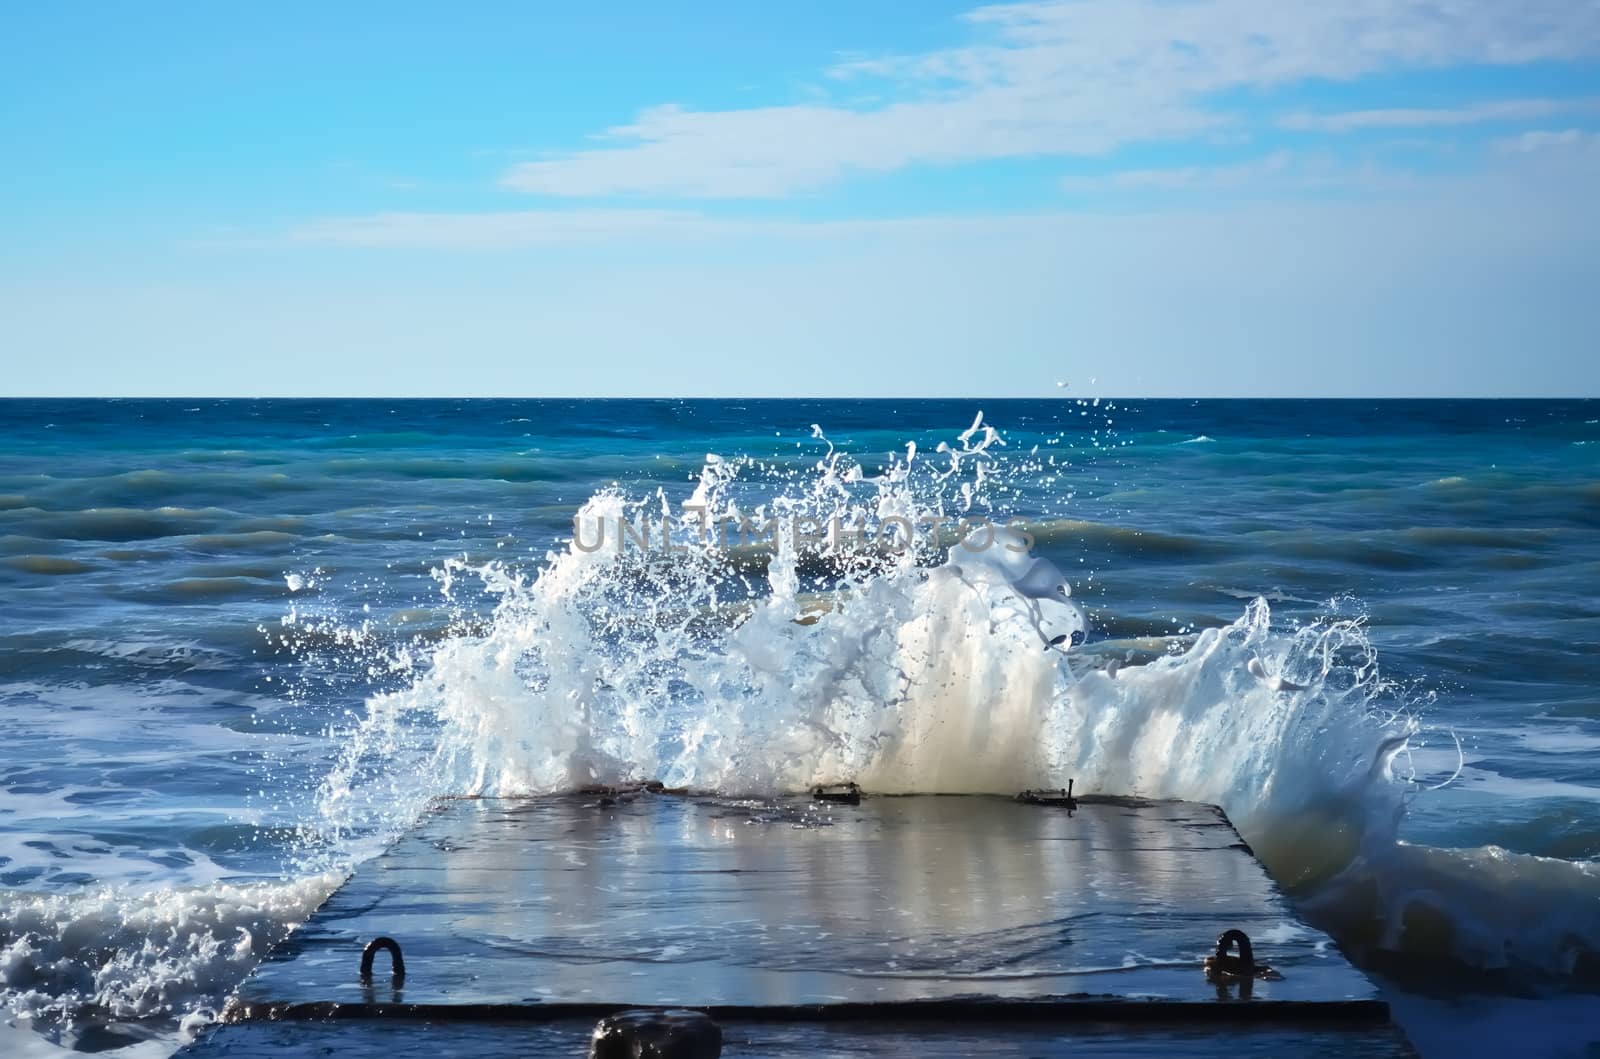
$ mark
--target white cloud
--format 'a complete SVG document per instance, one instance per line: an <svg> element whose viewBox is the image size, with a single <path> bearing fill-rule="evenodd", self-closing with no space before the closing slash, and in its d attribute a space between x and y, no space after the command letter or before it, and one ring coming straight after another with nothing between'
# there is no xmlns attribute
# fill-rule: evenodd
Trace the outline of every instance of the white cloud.
<svg viewBox="0 0 1600 1059"><path fill-rule="evenodd" d="M45 276L0 288L0 309L15 356L11 392L233 392L582 395L656 394L781 395L815 394L1056 395L1055 380L1099 378L1102 393L1280 395L1600 394L1600 301L1592 298L1594 247L1600 244L1600 205L1584 175L1534 153L1493 157L1485 168L1442 176L1414 194L1279 202L1238 199L1171 209L819 225L719 221L718 238L685 243L679 234L694 215L608 210L585 222L615 240L632 225L660 252L632 253L616 242L593 254L542 242L526 253L373 255L358 268L331 266L321 250L272 259L226 247L208 249L186 290L149 290L175 276L97 286L92 274L57 286ZM461 240L549 232L549 220L487 215L459 219L390 213L381 224L326 224L322 237Z"/></svg>
<svg viewBox="0 0 1600 1059"><path fill-rule="evenodd" d="M1335 190L1339 189L1394 190L1416 186L1413 175L1367 162L1349 163L1327 152L1278 151L1258 158L1232 164L1122 170L1100 175L1065 178L1060 186L1069 193L1091 193L1112 190L1177 192L1282 191Z"/></svg>
<svg viewBox="0 0 1600 1059"><path fill-rule="evenodd" d="M733 239L838 241L910 236L963 237L979 240L1025 234L1053 214L810 221L725 218L689 210L556 208L552 209L466 213L391 212L361 216L328 218L296 225L275 239L215 240L203 246L320 246L349 248L490 251L537 247L566 247L620 242L665 244L681 247L690 242Z"/></svg>
<svg viewBox="0 0 1600 1059"><path fill-rule="evenodd" d="M849 101L702 112L668 104L643 110L632 124L606 130L601 146L514 165L502 178L508 187L552 196L650 195L695 198L771 198L812 191L855 173L1003 158L1101 155L1126 144L1188 138L1221 128L1240 118L1215 101L1217 94L1239 89L1264 89L1313 78L1345 80L1384 70L1580 59L1600 53L1600 0L1339 0L1313 5L1266 0L1056 0L979 8L965 16L977 39L967 45L923 54L854 60L829 71L846 90L866 80L900 101L885 105L854 105Z"/></svg>
<svg viewBox="0 0 1600 1059"><path fill-rule="evenodd" d="M1503 154L1527 154L1557 151L1585 151L1600 150L1600 133L1572 128L1557 131L1536 130L1495 141L1494 148Z"/></svg>
<svg viewBox="0 0 1600 1059"><path fill-rule="evenodd" d="M1363 130L1454 127L1484 123L1535 120L1568 111L1600 109L1600 99L1525 99L1487 102L1452 108L1380 109L1335 113L1299 113L1284 116L1277 121L1279 127L1292 130L1340 133Z"/></svg>
<svg viewBox="0 0 1600 1059"><path fill-rule="evenodd" d="M1200 192L1221 225L1252 205L1322 209L1342 200L1401 211L1429 209L1442 194L1464 204L1493 198L1524 210L1589 200L1590 160L1600 160L1600 134L1571 130L1531 133L1497 142L1483 165L1449 175L1425 175L1368 161L1349 161L1330 151L1280 151L1232 164L1124 170L1063 180L1063 188L1072 193L1152 192L1115 209L1055 209L1010 214L917 215L894 218L811 220L730 216L698 210L563 207L470 213L394 212L322 219L297 225L270 239L216 240L208 246L262 246L487 252L600 245L667 248L676 257L735 241L765 252L803 244L873 254L886 245L934 244L992 248L1042 240L1064 246L1063 238L1116 218L1145 217L1156 228L1167 218L1193 213ZM1354 196L1300 194L1354 190L1383 194Z"/></svg>
<svg viewBox="0 0 1600 1059"><path fill-rule="evenodd" d="M331 218L303 223L290 229L280 241L292 244L375 248L496 249L528 246L588 243L641 235L685 236L703 230L706 220L693 212L670 210L622 209L569 209L465 213L390 212L356 217Z"/></svg>

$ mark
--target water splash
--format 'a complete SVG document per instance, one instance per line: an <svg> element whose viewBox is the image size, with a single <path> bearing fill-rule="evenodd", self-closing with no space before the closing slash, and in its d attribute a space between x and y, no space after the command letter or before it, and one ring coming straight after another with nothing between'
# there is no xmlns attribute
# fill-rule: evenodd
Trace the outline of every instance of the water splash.
<svg viewBox="0 0 1600 1059"><path fill-rule="evenodd" d="M992 496L1003 489L991 452L1005 440L981 419L924 462L912 446L874 475L812 428L827 450L807 475L775 476L753 461L709 456L687 498L601 490L580 509L573 538L531 575L497 564L450 563L440 574L446 598L472 580L497 601L488 626L438 643L411 684L375 698L320 793L324 819L354 834L391 834L437 793L528 794L637 779L741 793L772 793L851 779L876 792L1004 793L1035 785L1220 803L1279 881L1317 918L1357 946L1564 975L1600 948L1600 929L1588 911L1596 876L1579 865L1557 869L1496 851L1420 851L1397 839L1406 804L1421 788L1400 765L1421 724L1412 697L1384 680L1362 619L1332 607L1319 621L1278 629L1265 599L1251 601L1240 618L1141 664L1121 664L1136 653L1104 642L1073 650L1085 623L1057 566L1031 555L1026 525L999 528ZM1513 865L1499 873L1520 916L1482 915L1477 862ZM708 535L706 525L774 524L763 546ZM1532 907L1550 885L1565 887L1566 900ZM852 536L827 530L840 524L865 528Z"/></svg>
<svg viewBox="0 0 1600 1059"><path fill-rule="evenodd" d="M1011 523L1003 515L1010 488L995 456L1006 439L981 420L928 454L913 445L870 468L813 429L826 452L801 472L747 458L709 455L685 496L600 489L579 510L573 533L535 569L457 559L437 570L441 617L406 642L386 642L373 625L314 617L316 575L294 574L285 628L299 644L361 660L372 682L385 686L349 724L330 728L337 759L318 783L295 878L283 882L130 895L0 896L0 1006L29 1017L64 1021L83 1011L204 1018L271 944L311 912L348 869L379 850L440 793L528 794L631 779L763 794L852 779L877 792L1009 792L1046 786L1220 803L1279 881L1347 946L1540 974L1580 974L1600 950L1600 879L1591 867L1494 850L1435 850L1398 841L1406 804L1420 789L1401 766L1420 723L1411 696L1384 680L1362 621L1334 608L1310 624L1281 628L1265 599L1252 600L1233 624L1150 646L1097 640L1059 567L1034 552L1064 548L1062 524ZM1033 454L1011 465L1035 477L1065 476L1064 460Z"/></svg>

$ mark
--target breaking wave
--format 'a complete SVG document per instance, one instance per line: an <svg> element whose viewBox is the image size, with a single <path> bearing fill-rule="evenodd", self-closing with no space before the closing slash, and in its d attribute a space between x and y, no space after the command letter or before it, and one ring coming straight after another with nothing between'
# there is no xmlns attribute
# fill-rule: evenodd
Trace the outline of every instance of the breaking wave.
<svg viewBox="0 0 1600 1059"><path fill-rule="evenodd" d="M338 759L320 782L294 879L147 893L0 894L0 1004L17 1015L67 1026L84 1014L203 1022L268 948L312 912L353 865L377 852L439 794L522 795L648 778L684 787L763 795L852 779L871 792L1000 793L1076 782L1077 790L1218 803L1305 913L1359 957L1558 978L1593 975L1600 946L1600 875L1593 865L1517 855L1491 847L1458 851L1408 845L1398 837L1407 804L1440 778L1419 776L1409 761L1425 701L1384 679L1362 618L1331 603L1317 620L1283 627L1266 598L1252 598L1234 623L1180 639L1110 640L1073 601L1072 553L1082 537L1118 541L1123 531L1063 520L1012 522L995 452L1005 440L982 420L929 455L912 446L875 468L834 449L802 474L747 458L710 455L686 496L601 489L580 508L572 535L532 571L501 563L448 562L435 572L448 621L398 645L380 643L370 630L292 610L285 633L304 650L359 654L389 690L369 697L364 714L330 730ZM287 575L291 594L318 598L296 574ZM1160 537L1154 543L1202 551L1207 545ZM142 526L118 530L120 540L155 534Z"/></svg>
<svg viewBox="0 0 1600 1059"><path fill-rule="evenodd" d="M0 894L0 1000L13 1018L35 1025L56 1039L73 1044L81 1029L111 1020L157 1019L163 1028L176 1016L183 1016L182 1035L207 1022L258 961L325 900L343 878L336 872L281 882L210 885L131 894L108 888L70 895Z"/></svg>
<svg viewBox="0 0 1600 1059"><path fill-rule="evenodd" d="M1482 849L1450 850L1407 845L1397 837L1408 801L1426 790L1409 759L1425 699L1384 679L1362 619L1330 605L1320 619L1288 628L1275 626L1267 599L1254 598L1237 620L1151 654L1145 645L1080 639L1084 620L1057 565L1029 553L1026 527L998 528L991 447L1003 442L981 419L953 445L922 461L913 448L876 475L831 447L812 475L774 483L752 462L710 456L691 495L630 497L616 488L596 493L580 511L573 538L530 576L498 564L450 563L439 575L448 599L474 585L495 599L492 622L431 646L406 687L374 698L321 792L324 819L354 835L392 833L437 793L530 794L633 779L759 795L851 779L879 793L1003 793L1076 781L1078 789L1221 804L1278 881L1355 953L1561 977L1590 973L1600 946L1600 878L1593 866ZM776 525L762 564L730 562L727 545L705 526ZM890 527L949 524L969 520L954 545L934 531L899 548L882 548ZM863 529L851 536L820 530L841 525Z"/></svg>

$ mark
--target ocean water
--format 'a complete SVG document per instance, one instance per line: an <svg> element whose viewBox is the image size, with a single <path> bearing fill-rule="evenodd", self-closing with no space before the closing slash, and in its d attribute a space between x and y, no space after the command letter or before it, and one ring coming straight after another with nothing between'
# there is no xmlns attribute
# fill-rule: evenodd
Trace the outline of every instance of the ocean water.
<svg viewBox="0 0 1600 1059"><path fill-rule="evenodd" d="M1509 1048L1522 1055L1592 1055L1600 1026L1600 401L1129 401L1071 397L1034 401L0 401L0 1052L164 1055L214 1015L258 959L438 793L545 791L627 777L753 793L855 778L871 790L1010 792L1031 785L1220 802L1300 909L1382 982L1402 1024L1426 1056Z"/></svg>

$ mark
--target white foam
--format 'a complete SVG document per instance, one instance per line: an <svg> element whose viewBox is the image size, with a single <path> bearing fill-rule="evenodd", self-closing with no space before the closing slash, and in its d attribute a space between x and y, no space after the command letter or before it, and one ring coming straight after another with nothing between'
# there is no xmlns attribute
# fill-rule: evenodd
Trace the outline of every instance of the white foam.
<svg viewBox="0 0 1600 1059"><path fill-rule="evenodd" d="M191 1015L206 1010L219 1010L224 999L272 945L283 938L330 894L342 877L333 873L286 881L165 889L133 894L114 889L59 895L0 893L0 1004L16 1019L70 1026L82 1009L93 1006L99 1017L126 1019Z"/></svg>

